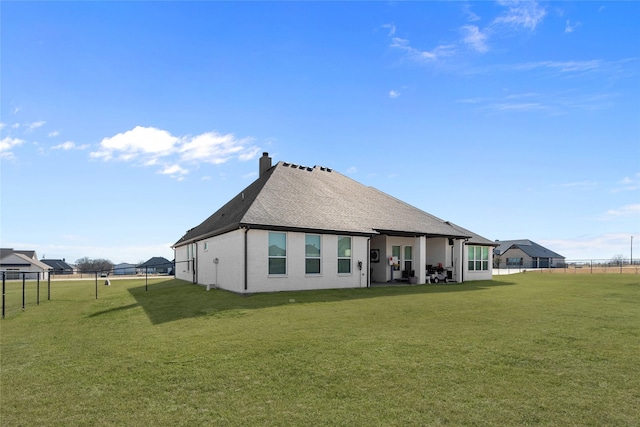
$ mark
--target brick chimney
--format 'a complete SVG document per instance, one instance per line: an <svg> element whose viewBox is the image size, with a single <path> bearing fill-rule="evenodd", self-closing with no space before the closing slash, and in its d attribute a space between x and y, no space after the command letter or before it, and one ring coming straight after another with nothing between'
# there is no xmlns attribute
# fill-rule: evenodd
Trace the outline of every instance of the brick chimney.
<svg viewBox="0 0 640 427"><path fill-rule="evenodd" d="M269 157L268 152L263 152L262 156L259 160L259 175L260 177L268 170L272 167L272 159Z"/></svg>

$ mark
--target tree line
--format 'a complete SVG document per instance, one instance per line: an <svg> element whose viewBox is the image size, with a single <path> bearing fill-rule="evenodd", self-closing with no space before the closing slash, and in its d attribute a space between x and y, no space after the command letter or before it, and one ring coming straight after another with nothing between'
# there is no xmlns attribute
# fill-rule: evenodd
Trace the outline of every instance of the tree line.
<svg viewBox="0 0 640 427"><path fill-rule="evenodd" d="M111 271L115 265L109 260L105 259L91 259L87 257L79 258L75 263L77 267L80 272L92 272Z"/></svg>

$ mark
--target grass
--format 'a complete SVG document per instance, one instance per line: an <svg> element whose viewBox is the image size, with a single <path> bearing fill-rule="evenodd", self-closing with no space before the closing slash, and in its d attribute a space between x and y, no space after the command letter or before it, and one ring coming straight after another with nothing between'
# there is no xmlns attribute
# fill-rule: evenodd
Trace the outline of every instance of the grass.
<svg viewBox="0 0 640 427"><path fill-rule="evenodd" d="M97 300L93 282L52 282L52 299L24 311L12 311L1 323L1 355L0 426L240 425L387 426L427 425L510 426L640 426L640 284L637 275L534 275L529 273L458 285L426 285L364 289L257 294L245 297L218 290L206 291L202 288L176 280L155 281L146 293L144 280L113 281L110 287L101 286Z"/></svg>

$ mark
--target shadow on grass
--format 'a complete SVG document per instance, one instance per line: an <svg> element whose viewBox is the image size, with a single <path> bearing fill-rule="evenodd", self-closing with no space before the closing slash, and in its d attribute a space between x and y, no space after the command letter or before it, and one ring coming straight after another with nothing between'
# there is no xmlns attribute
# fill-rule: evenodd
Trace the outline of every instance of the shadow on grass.
<svg viewBox="0 0 640 427"><path fill-rule="evenodd" d="M138 303L131 304L124 306L122 306L96 312L88 316L89 317L96 317L102 315L123 311L134 308L140 306L139 302Z"/></svg>
<svg viewBox="0 0 640 427"><path fill-rule="evenodd" d="M193 317L216 315L222 317L232 317L246 310L274 307L293 303L303 304L347 301L370 298L476 291L502 286L513 285L514 283L503 281L481 281L458 284L441 284L402 286L384 286L368 288L292 291L241 295L218 289L207 291L203 287L176 279L149 287L148 292L144 286L130 288L129 292L138 302L128 306L106 310L110 312L141 306L153 324L159 324ZM98 315L104 312L94 314Z"/></svg>

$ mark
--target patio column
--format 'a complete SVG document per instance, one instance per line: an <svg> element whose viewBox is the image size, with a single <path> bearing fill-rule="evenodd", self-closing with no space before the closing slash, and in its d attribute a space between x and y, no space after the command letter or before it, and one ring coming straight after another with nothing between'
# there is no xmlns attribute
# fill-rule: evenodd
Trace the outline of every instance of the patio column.
<svg viewBox="0 0 640 427"><path fill-rule="evenodd" d="M418 283L426 283L426 236L419 236L415 238L414 248L415 246L415 253L414 257L416 265L414 267L416 277Z"/></svg>
<svg viewBox="0 0 640 427"><path fill-rule="evenodd" d="M465 263L464 252L465 240L461 239L454 239L454 255L456 259L454 259L454 267L453 278L457 283L462 283L463 279L463 271Z"/></svg>

